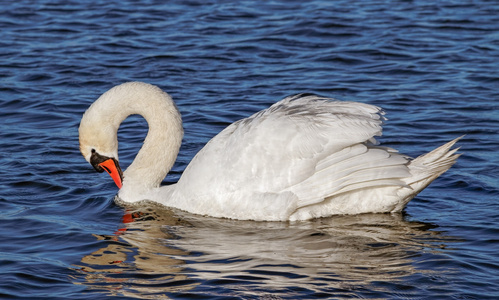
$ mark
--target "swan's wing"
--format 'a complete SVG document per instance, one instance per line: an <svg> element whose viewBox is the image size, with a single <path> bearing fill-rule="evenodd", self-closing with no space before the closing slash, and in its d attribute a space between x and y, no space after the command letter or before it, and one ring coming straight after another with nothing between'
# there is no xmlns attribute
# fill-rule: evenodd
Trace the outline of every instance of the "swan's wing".
<svg viewBox="0 0 499 300"><path fill-rule="evenodd" d="M246 195L250 196L256 193L265 194L293 193L296 197L294 209L324 201L325 198L351 189L360 188L380 176L375 168L393 165L401 166L407 161L399 156L386 164L387 157L393 156L394 150L365 145L375 145L374 137L382 134L383 110L374 106L360 103L337 101L312 95L297 95L289 97L250 117L234 123L217 135L199 152L185 171L179 183L185 182L193 192L204 189L203 194L212 193L214 198L231 194ZM365 169L371 164L371 171L359 177L354 176L355 172ZM395 183L391 176L384 175L385 181L378 184ZM408 168L404 166L394 177L399 177ZM394 171L386 169L388 173Z"/></svg>

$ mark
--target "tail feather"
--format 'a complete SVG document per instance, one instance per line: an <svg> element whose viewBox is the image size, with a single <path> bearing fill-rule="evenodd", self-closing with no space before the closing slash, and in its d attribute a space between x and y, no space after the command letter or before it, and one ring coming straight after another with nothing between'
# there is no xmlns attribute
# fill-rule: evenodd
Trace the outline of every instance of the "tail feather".
<svg viewBox="0 0 499 300"><path fill-rule="evenodd" d="M403 191L404 195L400 195L403 199L394 211L402 210L408 202L431 183L435 179L445 172L454 164L455 164L457 159L461 154L456 154L459 148L450 149L464 136L461 136L441 146L426 154L420 156L411 161L408 166L412 176L405 179L406 183L413 189Z"/></svg>

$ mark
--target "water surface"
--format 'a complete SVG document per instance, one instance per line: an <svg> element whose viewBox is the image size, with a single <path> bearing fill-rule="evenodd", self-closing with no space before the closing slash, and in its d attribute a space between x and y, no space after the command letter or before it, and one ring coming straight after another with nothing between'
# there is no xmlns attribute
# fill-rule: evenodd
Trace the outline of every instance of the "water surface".
<svg viewBox="0 0 499 300"><path fill-rule="evenodd" d="M317 298L496 299L499 295L499 250L498 237L499 155L499 5L494 1L269 1L264 3L220 1L90 1L84 2L42 0L0 4L0 211L0 297L35 299L158 299L205 298L280 299ZM96 174L79 154L77 130L82 113L101 94L116 84L136 80L156 84L171 94L183 115L185 134L180 155L165 184L176 182L192 157L214 135L229 124L266 107L288 95L305 92L377 105L386 109L388 119L381 142L414 157L466 133L459 143L463 155L455 166L409 203L403 214L340 216L298 223L245 222L208 218L156 207L124 208L112 202L117 188L105 174ZM131 162L147 131L145 120L133 116L120 127L120 158L124 167Z"/></svg>

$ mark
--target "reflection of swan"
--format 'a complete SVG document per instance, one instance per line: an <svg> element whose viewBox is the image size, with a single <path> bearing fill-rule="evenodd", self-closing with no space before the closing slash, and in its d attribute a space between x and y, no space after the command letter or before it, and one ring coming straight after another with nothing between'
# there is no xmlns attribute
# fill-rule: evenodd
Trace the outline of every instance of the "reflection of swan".
<svg viewBox="0 0 499 300"><path fill-rule="evenodd" d="M80 149L84 157L99 171L108 171L121 189L118 195L124 202L134 202L146 199L198 214L237 219L268 220L294 220L328 216L335 214L352 214L374 212L398 212L418 193L453 164L458 156L450 149L458 139L452 141L435 150L412 161L392 149L375 145L374 136L381 135L382 111L374 106L352 102L342 102L311 95L300 95L289 97L250 117L234 123L217 135L194 157L177 184L159 188L160 183L174 163L181 143L183 132L180 114L169 95L152 85L136 82L119 85L104 94L85 112L80 125ZM143 146L128 169L122 174L118 164L117 130L122 121L131 114L141 114L148 122L149 130Z"/></svg>
<svg viewBox="0 0 499 300"><path fill-rule="evenodd" d="M148 211L144 221L137 220L111 235L94 235L99 241L101 248L82 258L81 263L77 268L84 277L83 283L78 276L74 277L74 284L82 283L91 288L101 290L114 295L120 294L124 296L137 297L141 299L159 299L156 297L147 297L153 293L160 293L189 290L198 284L186 282L179 288L176 284L169 287L164 284L172 281L177 282L188 280L187 276L181 274L184 262L174 258L185 256L189 253L173 247L165 247L164 241L175 237L165 233L160 224L172 226L180 226L186 224L170 211L161 210L161 215L156 217L150 217L149 214L156 214Z"/></svg>
<svg viewBox="0 0 499 300"><path fill-rule="evenodd" d="M420 262L440 258L441 248L456 240L428 228L434 228L431 224L405 221L401 214L367 214L335 217L299 222L262 222L240 221L203 217L179 211L173 211L156 207L141 208L141 216L133 222L126 224L126 229L116 236L98 241L102 248L84 257L78 267L81 272L74 278L77 283L96 289L143 299L147 298L156 299L172 293L185 291L201 293L206 296L225 295L243 298L257 298L267 293L283 293L288 296L295 291L313 290L325 293L342 289L346 291L373 289L373 283L379 283L374 289L381 293L384 282L388 285L397 283L407 284L412 273L424 274L436 272L431 264L420 264ZM446 276L440 270L435 276Z"/></svg>

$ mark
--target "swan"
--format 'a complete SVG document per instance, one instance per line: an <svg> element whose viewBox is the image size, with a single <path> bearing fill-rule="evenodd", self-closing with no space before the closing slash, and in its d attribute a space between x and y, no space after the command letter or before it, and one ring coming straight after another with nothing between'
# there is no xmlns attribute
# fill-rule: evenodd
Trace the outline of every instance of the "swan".
<svg viewBox="0 0 499 300"><path fill-rule="evenodd" d="M381 136L384 113L381 108L367 104L335 100L310 94L302 94L290 96L251 116L231 124L212 139L196 154L176 184L159 186L173 165L179 152L183 136L181 116L171 97L156 86L140 82L128 82L114 87L100 96L83 114L79 128L80 151L86 160L99 172L108 172L120 189L116 199L129 203L147 200L200 215L243 220L274 221L291 221L325 217L337 214L351 214L400 212L412 198L453 165L460 154L455 153L459 148L451 149L460 137L453 140L426 154L413 159L391 148L380 146L374 137ZM121 123L131 114L139 114L147 121L149 129L142 147L129 167L123 173L119 165L117 131Z"/></svg>

